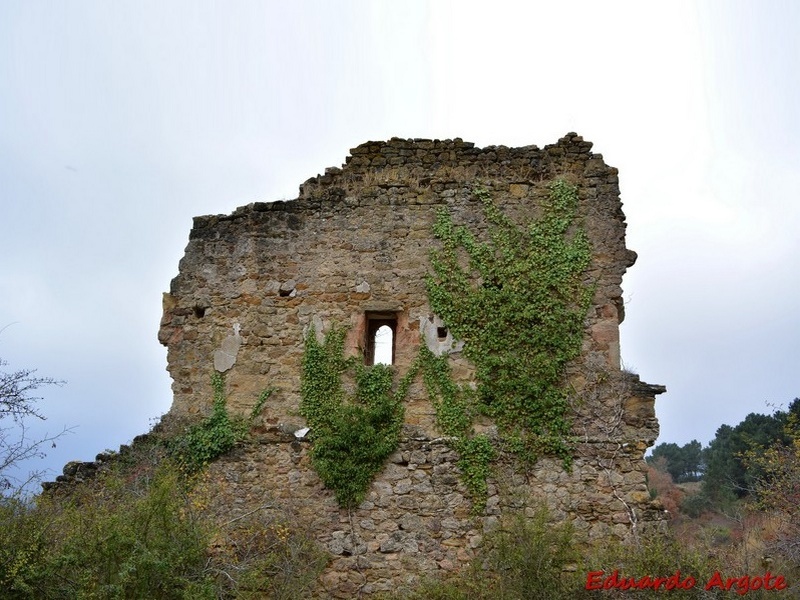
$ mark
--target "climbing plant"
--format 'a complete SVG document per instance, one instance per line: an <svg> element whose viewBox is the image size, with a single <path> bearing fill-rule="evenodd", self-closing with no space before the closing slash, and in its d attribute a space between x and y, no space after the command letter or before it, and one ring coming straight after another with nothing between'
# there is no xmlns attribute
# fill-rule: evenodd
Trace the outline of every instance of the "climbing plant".
<svg viewBox="0 0 800 600"><path fill-rule="evenodd" d="M325 485L333 491L341 507L354 507L361 503L374 476L381 470L386 459L398 447L404 415L403 401L418 367L416 362L393 392L393 367L380 364L367 367L359 357L344 358L345 329L331 329L322 343L317 340L316 332L312 329L306 337L302 368L300 413L306 418L313 444L311 451L312 464ZM345 373L352 373L356 390L350 394L345 392L342 379Z"/></svg>
<svg viewBox="0 0 800 600"><path fill-rule="evenodd" d="M442 433L449 437L454 448L459 454L458 465L462 476L462 480L473 498L473 507L476 513L484 508L488 492L487 483L491 461L495 455L494 449L488 437L481 434L475 435L473 429L473 420L476 415L476 394L467 386L458 385L452 380L450 367L446 356L435 356L424 344L420 349L420 357L424 383L436 413L438 426Z"/></svg>
<svg viewBox="0 0 800 600"><path fill-rule="evenodd" d="M426 280L430 306L443 318L455 337L465 342L463 354L475 364L477 389L454 383L446 357L437 357L425 346L394 391L392 367L383 365L365 366L360 357L344 357L345 329L333 328L321 343L313 329L306 335L302 370L300 411L311 429L313 466L327 487L333 490L341 507L354 507L362 501L371 482L389 456L398 447L404 412L403 400L419 370L436 413L438 425L460 456L458 465L478 511L485 506L488 474L496 451L488 436L474 433L473 421L480 413L493 418L502 433L503 448L531 460L542 454L559 456L568 468L572 455L567 395L564 383L565 367L581 351L584 321L594 290L584 280L591 258L591 247L583 230L574 223L578 189L560 179L552 183L540 217L523 226L517 225L496 206L487 190L479 186L473 189L489 225L487 240L481 241L465 227L456 226L446 209L439 210L433 230L442 247L430 253L433 272ZM353 378L355 392L346 393L342 381L346 372Z"/></svg>
<svg viewBox="0 0 800 600"><path fill-rule="evenodd" d="M261 411L273 390L267 389L263 391L247 419L237 416L230 416L227 410L224 375L215 371L210 378L213 391L213 401L211 413L201 421L192 425L169 442L170 452L184 473L190 474L201 470L209 463L226 453L247 439L248 433L255 419Z"/></svg>
<svg viewBox="0 0 800 600"><path fill-rule="evenodd" d="M575 222L578 189L560 178L552 183L540 217L525 225L517 225L497 207L486 187L476 186L473 193L481 203L489 228L483 241L465 227L455 225L447 209L439 210L433 230L442 247L431 252L432 273L426 281L431 308L445 321L455 337L465 342L463 354L475 364L477 385L475 397L470 404L447 383L428 384L429 394L436 397L438 421L443 431L457 437L464 450L473 450L485 467L490 456L483 439L471 435L473 415L482 413L493 418L501 431L505 449L519 453L531 460L542 454L559 456L568 467L571 460L570 424L564 377L567 364L581 352L585 316L594 291L584 280L591 258L591 248L584 231ZM480 470L476 462L470 477L477 477Z"/></svg>

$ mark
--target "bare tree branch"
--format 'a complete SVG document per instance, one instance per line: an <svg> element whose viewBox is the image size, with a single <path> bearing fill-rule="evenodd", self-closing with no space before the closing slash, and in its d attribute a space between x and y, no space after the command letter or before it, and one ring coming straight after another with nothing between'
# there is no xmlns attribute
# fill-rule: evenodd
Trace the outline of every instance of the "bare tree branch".
<svg viewBox="0 0 800 600"><path fill-rule="evenodd" d="M70 430L66 428L55 434L46 434L42 437L34 437L30 434L29 419L46 420L35 404L43 398L35 393L41 388L54 385L61 386L64 382L53 378L36 376L36 370L22 369L11 371L6 370L7 362L0 358L0 491L6 491L12 488L20 489L31 482L40 479L44 472L38 471L28 473L26 482L22 482L10 473L23 462L31 458L44 457L47 445L55 446L55 441Z"/></svg>

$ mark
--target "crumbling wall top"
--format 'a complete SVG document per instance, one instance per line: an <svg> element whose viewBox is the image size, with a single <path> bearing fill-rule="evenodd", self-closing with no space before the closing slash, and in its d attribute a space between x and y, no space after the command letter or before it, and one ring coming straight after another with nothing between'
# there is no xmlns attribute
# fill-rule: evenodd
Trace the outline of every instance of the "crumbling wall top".
<svg viewBox="0 0 800 600"><path fill-rule="evenodd" d="M619 324L623 317L622 276L637 256L625 246L625 220L619 196L618 172L579 135L571 132L550 146L478 147L462 140L393 139L356 145L341 167L331 167L301 185L297 200L253 203L228 214L196 217L178 275L166 295L159 339L167 348L174 393L173 416L194 418L209 411L213 398L209 383L211 370L225 373L228 408L247 415L265 387L275 390L259 414L259 444L240 457L216 464L218 481L235 481L237 498L256 504L269 494L298 507L335 558L324 578L346 598L367 578L374 591L390 590L411 573L431 574L468 563L480 537L498 525L501 516L519 509L518 497L545 503L557 519L569 520L588 538L603 539L663 518L651 509L643 453L659 434L653 397L665 389L648 385L619 371ZM308 425L300 409L307 334L313 329L319 337L345 330L344 355L373 366L379 329L392 330L390 363L398 376L410 372L423 348L447 355L454 383L474 384L476 369L442 315L437 315L426 285L432 271L431 249L442 249L444 242L434 233L438 215L445 214L480 240L491 239L492 230L479 195L486 194L512 223L529 227L546 213L552 187L556 182L575 190L571 236L580 230L592 251L581 278L591 296L580 339L580 354L567 369L575 446L569 473L556 457L546 456L521 479L510 462L499 461L487 489L485 506L478 517L470 515L469 495L458 475L460 458L442 442L444 434L436 419L436 408L419 372L411 381L403 402L403 439L352 515L342 513L311 467ZM475 433L493 439L498 425L482 418L474 422ZM356 554L363 554L370 566L363 576L351 567ZM515 317L504 331L520 330L524 321ZM526 321L535 328L547 307ZM223 502L220 510L228 511L233 502Z"/></svg>

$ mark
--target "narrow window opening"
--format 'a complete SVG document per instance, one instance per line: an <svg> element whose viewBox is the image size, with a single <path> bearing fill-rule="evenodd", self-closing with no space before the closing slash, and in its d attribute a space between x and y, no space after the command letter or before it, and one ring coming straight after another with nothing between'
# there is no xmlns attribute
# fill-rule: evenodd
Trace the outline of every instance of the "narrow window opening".
<svg viewBox="0 0 800 600"><path fill-rule="evenodd" d="M437 327L437 333L438 341L443 342L447 338L448 332L446 327Z"/></svg>
<svg viewBox="0 0 800 600"><path fill-rule="evenodd" d="M195 305L193 309L193 310L195 317L199 318L203 318L205 314L206 308L206 307Z"/></svg>
<svg viewBox="0 0 800 600"><path fill-rule="evenodd" d="M397 317L393 314L378 313L372 314L368 313L366 317L367 321L366 326L365 363L369 365L380 364L390 365L394 364L395 357L396 335Z"/></svg>
<svg viewBox="0 0 800 600"><path fill-rule="evenodd" d="M389 365L393 364L393 341L394 333L388 325L382 325L376 330L374 338L374 364L385 364Z"/></svg>

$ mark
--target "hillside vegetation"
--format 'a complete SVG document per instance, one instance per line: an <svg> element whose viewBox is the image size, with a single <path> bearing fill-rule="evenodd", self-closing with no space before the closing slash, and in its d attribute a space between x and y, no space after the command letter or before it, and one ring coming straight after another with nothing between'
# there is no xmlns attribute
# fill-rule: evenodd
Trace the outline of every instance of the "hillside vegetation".
<svg viewBox="0 0 800 600"><path fill-rule="evenodd" d="M0 597L11 599L52 599L81 598L136 599L273 598L328 597L317 580L329 559L301 524L266 504L263 509L229 520L211 514L207 507L215 489L204 468L204 462L247 442L242 423L232 425L219 410L203 422L171 436L160 426L125 454L117 457L94 480L27 499L6 497L0 507ZM728 440L740 434L752 442L722 463L742 466L748 487L743 488L728 474L728 487L708 477L708 462L682 467L678 478L700 481L674 483L672 475L677 468L666 455L675 448L661 444L650 459L650 491L674 515L669 530L661 535L633 538L626 544L610 539L600 547L582 546L567 523L553 526L542 509L533 519L511 515L498 532L488 537L472 568L448 579L421 582L384 599L543 599L607 597L661 597L665 590L680 598L724 598L746 594L748 598L794 597L798 592L800 529L795 509L800 479L800 441L795 402L791 410L762 420L749 416L740 426L719 428ZM749 428L754 422L771 428L773 419L782 425L781 435L767 443ZM721 456L703 450L699 456L721 461ZM200 453L204 460L194 462L186 452ZM215 452L208 449L220 438L224 443ZM238 437L213 434L239 431ZM709 448L724 447L716 439Z"/></svg>

